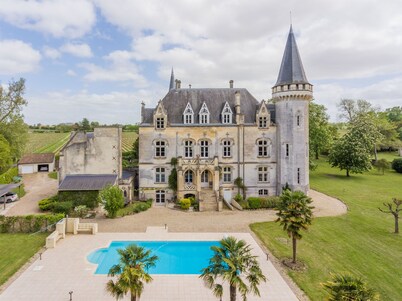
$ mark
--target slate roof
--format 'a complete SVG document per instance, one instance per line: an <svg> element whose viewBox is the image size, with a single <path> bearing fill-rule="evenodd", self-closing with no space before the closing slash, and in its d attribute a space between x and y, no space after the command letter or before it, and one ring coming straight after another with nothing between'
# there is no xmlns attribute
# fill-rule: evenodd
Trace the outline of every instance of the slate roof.
<svg viewBox="0 0 402 301"><path fill-rule="evenodd" d="M245 88L199 88L201 89L192 88L190 89L176 89L170 90L162 100L163 105L168 115L168 121L170 125L183 124L183 113L187 103L190 103L194 112L194 125L199 124L199 112L203 103L205 102L210 113L210 124L222 124L221 113L227 100L233 113L232 123L235 124L235 92L239 90L241 99L241 112L245 117L245 123L255 123L256 114L259 103ZM143 114L143 124L153 124L153 114L155 109L144 109ZM275 106L268 106L270 111L275 109ZM272 111L271 114L275 115Z"/></svg>
<svg viewBox="0 0 402 301"><path fill-rule="evenodd" d="M309 83L305 74L303 66L295 39L291 25L290 29L280 69L277 81L275 86L279 85L297 83Z"/></svg>
<svg viewBox="0 0 402 301"><path fill-rule="evenodd" d="M29 154L25 155L19 160L18 164L32 164L49 163L53 163L55 158L54 154L52 153L32 153L34 154Z"/></svg>
<svg viewBox="0 0 402 301"><path fill-rule="evenodd" d="M117 180L117 175L113 174L106 174L102 175L98 174L82 174L78 175L66 175L62 182L60 183L59 187L59 191L95 191L100 190L109 185L114 185Z"/></svg>

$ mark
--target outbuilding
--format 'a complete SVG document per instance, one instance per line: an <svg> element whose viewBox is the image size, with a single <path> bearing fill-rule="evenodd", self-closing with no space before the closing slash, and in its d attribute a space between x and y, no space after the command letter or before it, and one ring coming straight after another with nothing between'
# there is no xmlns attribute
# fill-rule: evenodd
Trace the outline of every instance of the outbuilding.
<svg viewBox="0 0 402 301"><path fill-rule="evenodd" d="M39 172L52 172L55 168L55 155L52 153L34 153L28 154L23 156L18 163L18 170L19 174L29 174Z"/></svg>

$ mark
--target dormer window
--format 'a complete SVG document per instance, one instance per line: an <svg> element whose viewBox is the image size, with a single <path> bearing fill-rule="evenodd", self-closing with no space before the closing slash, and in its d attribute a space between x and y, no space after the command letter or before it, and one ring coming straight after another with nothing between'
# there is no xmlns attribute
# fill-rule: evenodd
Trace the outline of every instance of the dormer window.
<svg viewBox="0 0 402 301"><path fill-rule="evenodd" d="M166 120L162 117L158 117L157 119L156 117L156 129L163 129L165 128L165 124L164 120Z"/></svg>
<svg viewBox="0 0 402 301"><path fill-rule="evenodd" d="M256 118L257 124L259 129L265 129L269 127L270 123L270 115L269 111L266 106L266 104L264 100L262 100L259 108L257 111Z"/></svg>
<svg viewBox="0 0 402 301"><path fill-rule="evenodd" d="M194 123L194 112L192 108L190 103L187 103L186 107L183 113L183 118L184 124L190 124Z"/></svg>
<svg viewBox="0 0 402 301"><path fill-rule="evenodd" d="M199 116L200 124L208 124L210 121L210 113L207 106L205 102L204 102L199 112Z"/></svg>
<svg viewBox="0 0 402 301"><path fill-rule="evenodd" d="M232 117L233 113L228 103L229 102L226 102L223 109L221 114L222 118L222 123L225 124L231 124L232 122Z"/></svg>
<svg viewBox="0 0 402 301"><path fill-rule="evenodd" d="M267 128L268 126L268 117L264 116L260 116L262 117L259 117L259 122L258 127L261 128Z"/></svg>

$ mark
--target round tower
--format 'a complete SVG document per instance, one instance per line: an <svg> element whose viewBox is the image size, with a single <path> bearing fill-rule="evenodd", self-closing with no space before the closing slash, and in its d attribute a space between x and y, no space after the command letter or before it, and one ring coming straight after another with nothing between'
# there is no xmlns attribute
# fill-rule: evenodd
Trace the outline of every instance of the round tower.
<svg viewBox="0 0 402 301"><path fill-rule="evenodd" d="M291 26L289 33L277 81L275 85L272 89L273 100L275 104L276 114L277 136L277 148L278 152L277 167L277 193L280 194L284 186L288 186L293 190L299 190L307 193L309 188L309 103L313 97L313 87L307 80L299 53L292 28Z"/></svg>

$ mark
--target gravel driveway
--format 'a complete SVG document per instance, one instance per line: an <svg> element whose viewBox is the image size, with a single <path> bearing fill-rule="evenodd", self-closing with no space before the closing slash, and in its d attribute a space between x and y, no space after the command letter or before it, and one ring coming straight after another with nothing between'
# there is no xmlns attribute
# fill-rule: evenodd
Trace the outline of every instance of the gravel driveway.
<svg viewBox="0 0 402 301"><path fill-rule="evenodd" d="M0 213L6 215L6 216L19 215L36 214L41 213L38 206L38 201L56 194L58 186L58 181L54 179L49 178L47 173L36 173L34 174L29 174L23 175L24 187L26 192L25 196L18 201L8 205L5 211Z"/></svg>

